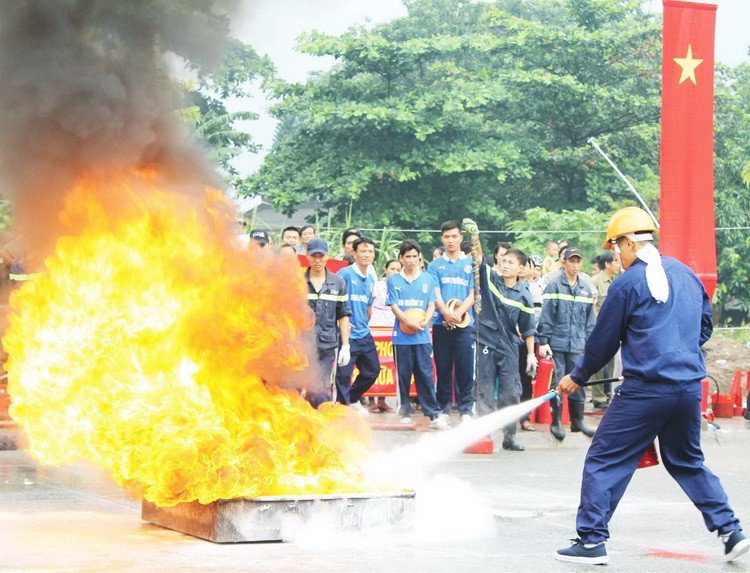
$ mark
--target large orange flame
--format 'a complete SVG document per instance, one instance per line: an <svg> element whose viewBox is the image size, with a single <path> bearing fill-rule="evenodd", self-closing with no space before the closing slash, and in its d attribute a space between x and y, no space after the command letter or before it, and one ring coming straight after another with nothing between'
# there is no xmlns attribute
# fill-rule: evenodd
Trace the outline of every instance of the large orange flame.
<svg viewBox="0 0 750 573"><path fill-rule="evenodd" d="M7 365L13 418L26 430L31 454L45 464L57 465L83 458L107 468L118 482L158 505L264 495L361 491L364 486L360 467L370 435L364 422L348 408L328 406L316 412L290 386L313 374L308 368L307 346L313 319L306 302L306 291L297 262L257 247L243 247L233 234L234 210L220 192L208 189L199 200L161 189L144 173L112 184L91 179L68 194L62 220L68 232L57 241L55 254L45 260L46 270L12 295L10 327L2 342L10 356Z"/></svg>

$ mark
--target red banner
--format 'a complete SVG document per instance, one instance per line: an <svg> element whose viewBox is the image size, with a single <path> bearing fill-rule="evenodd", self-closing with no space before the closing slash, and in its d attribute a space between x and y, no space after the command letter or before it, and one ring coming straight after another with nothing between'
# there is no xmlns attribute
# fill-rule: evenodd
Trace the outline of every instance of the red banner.
<svg viewBox="0 0 750 573"><path fill-rule="evenodd" d="M659 246L661 253L677 258L693 269L700 277L711 297L717 283L714 209L713 148L714 48L716 5L672 0L664 0L662 74L661 173L660 221Z"/></svg>

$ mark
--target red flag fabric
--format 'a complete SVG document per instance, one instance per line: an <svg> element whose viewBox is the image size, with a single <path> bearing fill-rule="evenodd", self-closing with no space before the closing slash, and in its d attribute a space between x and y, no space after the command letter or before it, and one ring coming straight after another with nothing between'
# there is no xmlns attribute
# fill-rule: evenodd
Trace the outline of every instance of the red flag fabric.
<svg viewBox="0 0 750 573"><path fill-rule="evenodd" d="M680 259L698 274L711 298L717 284L714 206L713 144L714 57L714 46L716 5L672 0L663 0L662 121L660 163L661 179L659 248L662 253Z"/></svg>

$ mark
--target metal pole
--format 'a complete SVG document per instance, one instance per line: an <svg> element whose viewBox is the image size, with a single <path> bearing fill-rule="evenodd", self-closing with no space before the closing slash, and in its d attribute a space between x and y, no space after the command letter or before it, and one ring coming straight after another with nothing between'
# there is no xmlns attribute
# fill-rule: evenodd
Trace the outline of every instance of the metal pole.
<svg viewBox="0 0 750 573"><path fill-rule="evenodd" d="M651 217L657 229L660 228L659 222L655 216L641 196L630 182L619 169L615 164L600 147L596 142L592 136L587 141L602 155L628 187Z"/></svg>

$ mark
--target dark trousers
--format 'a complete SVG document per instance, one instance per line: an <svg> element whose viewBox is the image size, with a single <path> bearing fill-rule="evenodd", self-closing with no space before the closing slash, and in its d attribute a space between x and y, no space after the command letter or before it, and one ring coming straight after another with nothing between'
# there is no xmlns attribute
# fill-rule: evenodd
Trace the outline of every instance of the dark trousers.
<svg viewBox="0 0 750 573"><path fill-rule="evenodd" d="M331 400L330 389L332 370L336 352L335 348L324 350L318 350L318 363L320 375L319 379L311 381L305 391L305 398L312 406L316 408L324 402Z"/></svg>
<svg viewBox="0 0 750 573"><path fill-rule="evenodd" d="M477 415L484 415L489 414L500 408L519 403L521 392L521 383L518 370L517 354L499 351L480 345L477 350L476 397ZM495 397L495 390L497 386L497 397Z"/></svg>
<svg viewBox="0 0 750 573"><path fill-rule="evenodd" d="M530 375L526 373L528 352L525 344L518 345L518 366L521 383L521 395L520 400L521 402L529 400L533 397L533 380ZM530 415L526 414L521 418L521 422L530 420Z"/></svg>
<svg viewBox="0 0 750 573"><path fill-rule="evenodd" d="M598 543L609 539L608 524L645 450L658 437L662 463L701 513L708 529L723 534L739 528L739 523L728 503L727 497L718 478L704 465L704 458L700 445L700 396L684 395L651 395L619 386L595 433L585 461L576 526L579 536L584 543Z"/></svg>
<svg viewBox="0 0 750 573"><path fill-rule="evenodd" d="M459 328L449 329L441 325L434 325L433 330L433 343L435 363L437 374L437 387L436 394L438 405L443 413L449 413L452 404L453 382L455 376L455 393L456 403L460 414L471 414L473 407L474 377L474 350L475 346L473 332L468 328Z"/></svg>
<svg viewBox="0 0 750 573"><path fill-rule="evenodd" d="M422 413L432 418L440 413L436 400L433 378L432 357L432 348L430 344L420 344L418 345L394 345L394 359L397 372L399 395L399 413L402 417L410 415L413 411L409 398L409 391L412 375L414 376L418 399L422 407Z"/></svg>
<svg viewBox="0 0 750 573"><path fill-rule="evenodd" d="M552 389L556 388L559 382L565 374L569 374L573 370L578 359L582 353L578 352L564 352L553 349L553 354L554 370L552 382ZM580 387L577 391L568 395L569 402L580 402L584 403L586 399L585 387ZM561 400L561 398L554 398L557 400Z"/></svg>
<svg viewBox="0 0 750 573"><path fill-rule="evenodd" d="M366 337L358 339L350 339L350 362L345 366L338 366L335 379L337 396L336 400L344 405L359 401L362 396L374 383L380 372L380 364L373 336L369 333ZM352 384L351 379L355 365L359 369L359 373Z"/></svg>

